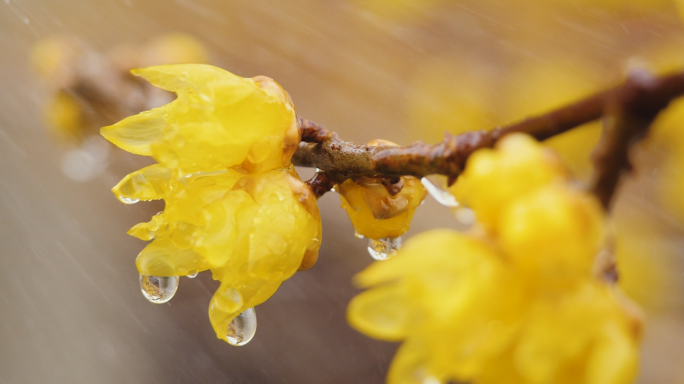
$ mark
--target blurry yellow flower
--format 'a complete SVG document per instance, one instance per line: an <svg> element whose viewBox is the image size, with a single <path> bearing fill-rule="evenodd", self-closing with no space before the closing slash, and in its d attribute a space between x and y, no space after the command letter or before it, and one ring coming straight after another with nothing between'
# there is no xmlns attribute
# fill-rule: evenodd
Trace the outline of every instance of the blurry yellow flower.
<svg viewBox="0 0 684 384"><path fill-rule="evenodd" d="M83 47L77 39L67 36L53 36L39 41L33 48L31 52L31 63L34 70L45 80L52 85L59 87L67 87L73 85L79 68L77 64L83 53Z"/></svg>
<svg viewBox="0 0 684 384"><path fill-rule="evenodd" d="M347 180L340 184L335 186L335 190L339 192L341 200L341 207L345 209L357 233L370 239L396 238L408 231L410 223L417 208L428 194L418 178L410 176L403 176L392 180L387 178L365 177ZM371 146L380 145L397 145L388 141L382 140L375 140L367 144Z"/></svg>
<svg viewBox="0 0 684 384"><path fill-rule="evenodd" d="M450 189L458 201L474 210L479 222L491 230L496 230L504 207L524 194L553 183L564 181L566 177L563 167L553 152L543 147L527 135L519 134L514 134L506 137L498 143L495 149L483 149L476 152L469 158L465 170Z"/></svg>
<svg viewBox="0 0 684 384"><path fill-rule="evenodd" d="M533 192L519 197L502 210L498 228L501 248L515 266L530 279L553 285L561 285L575 282L578 277L589 275L596 256L602 247L604 219L602 209L595 198L559 185L540 188Z"/></svg>
<svg viewBox="0 0 684 384"><path fill-rule="evenodd" d="M552 291L541 289L525 276L518 275L490 245L460 233L446 230L435 230L413 237L393 259L374 264L356 277L361 287L372 288L354 297L347 312L350 324L361 332L379 339L404 342L393 361L388 374L388 383L425 383L430 378L445 382L453 381L491 384L506 383L598 383L628 384L634 379L637 363L637 343L640 336L640 318L634 314L616 289L585 276L572 290Z"/></svg>
<svg viewBox="0 0 684 384"><path fill-rule="evenodd" d="M467 234L446 230L435 230L413 237L393 259L372 265L357 276L357 283L368 290L355 297L349 305L348 320L353 327L375 338L403 342L390 367L387 383L468 382L487 384L593 383L628 384L635 378L637 364L637 346L641 332L641 319L638 311L616 288L593 275L592 266L603 244L604 220L602 209L592 196L572 189L559 163L543 146L525 135L511 135L502 139L494 150L479 150L470 158L455 188L456 195L473 208L484 229Z"/></svg>
<svg viewBox="0 0 684 384"><path fill-rule="evenodd" d="M71 139L79 137L81 134L80 128L83 123L83 118L81 108L77 100L72 96L65 92L59 92L53 99L48 102L44 112L46 123L51 128L60 136Z"/></svg>
<svg viewBox="0 0 684 384"><path fill-rule="evenodd" d="M294 107L287 93L271 79L261 76L250 79L239 77L219 68L207 65L188 64L159 66L132 71L156 86L177 93L179 98L169 104L125 119L114 125L102 128L101 134L118 146L135 154L152 156L167 168L174 169L186 174L202 171L214 171L237 166L249 172L255 172L287 167L300 139Z"/></svg>

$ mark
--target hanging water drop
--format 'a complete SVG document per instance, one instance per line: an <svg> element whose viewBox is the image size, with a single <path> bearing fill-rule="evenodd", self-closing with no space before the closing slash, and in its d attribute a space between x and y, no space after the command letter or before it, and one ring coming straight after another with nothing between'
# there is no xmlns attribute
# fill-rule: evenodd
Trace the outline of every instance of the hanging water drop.
<svg viewBox="0 0 684 384"><path fill-rule="evenodd" d="M228 327L226 340L230 344L236 346L241 346L249 343L254 336L256 331L257 321L254 308L248 308L233 319Z"/></svg>
<svg viewBox="0 0 684 384"><path fill-rule="evenodd" d="M354 236L358 239L364 239L364 236L358 232L356 231L355 230Z"/></svg>
<svg viewBox="0 0 684 384"><path fill-rule="evenodd" d="M441 205L451 208L459 206L459 204L455 198L448 189L447 180L446 176L440 175L429 175L421 179L421 182L431 196Z"/></svg>
<svg viewBox="0 0 684 384"><path fill-rule="evenodd" d="M369 243L368 250L369 254L376 260L384 260L388 259L396 254L401 247L402 241L401 236L396 238L382 238L377 240L369 239Z"/></svg>
<svg viewBox="0 0 684 384"><path fill-rule="evenodd" d="M140 282L141 290L145 298L149 301L156 304L162 304L168 302L175 294L177 290L179 282L179 277L175 276L165 277L140 275Z"/></svg>
<svg viewBox="0 0 684 384"><path fill-rule="evenodd" d="M134 204L139 202L141 200L134 198L130 198L122 196L117 196L118 199L125 204Z"/></svg>
<svg viewBox="0 0 684 384"><path fill-rule="evenodd" d="M198 271L190 271L186 276L189 278L193 279L194 278L198 276Z"/></svg>

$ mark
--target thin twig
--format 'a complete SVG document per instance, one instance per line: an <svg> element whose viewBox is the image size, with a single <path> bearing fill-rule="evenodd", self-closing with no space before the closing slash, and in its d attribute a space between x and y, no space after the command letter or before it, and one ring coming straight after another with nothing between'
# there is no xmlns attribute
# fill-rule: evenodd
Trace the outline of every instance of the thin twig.
<svg viewBox="0 0 684 384"><path fill-rule="evenodd" d="M595 167L589 189L599 200L606 210L610 208L611 202L623 174L632 170L632 165L629 158L629 151L640 139L644 137L656 116L660 111L667 106L668 101L662 100L654 104L651 95L656 78L645 72L634 72L628 78L620 93L613 94L614 98L606 102L603 122L604 126L604 132L601 141L592 154L592 158Z"/></svg>
<svg viewBox="0 0 684 384"><path fill-rule="evenodd" d="M418 142L406 147L375 147L350 143L340 139L338 135L310 121L299 118L304 138L292 160L295 165L317 168L326 173L331 181L338 183L352 177L367 176L387 177L408 175L422 177L432 174L443 174L454 180L460 174L469 156L478 149L493 146L496 141L506 134L521 132L529 134L539 140L544 140L602 117L606 111L618 110L624 111L615 116L622 116L618 125L635 124L632 120L636 117L639 126L648 125L652 118L673 99L684 94L684 71L660 77L645 76L641 73L632 74L623 84L539 116L488 131L467 132L456 136L447 133L441 143L430 145ZM623 133L614 139L604 140L597 151L598 171L592 189L603 200L610 200L617 182L608 180L608 174L619 179L619 175L625 168L624 151L616 149L624 147ZM607 161L614 155L624 159L615 161L620 166L610 165L614 160ZM633 133L625 132L630 142L635 138ZM633 127L627 130L642 132L642 128Z"/></svg>

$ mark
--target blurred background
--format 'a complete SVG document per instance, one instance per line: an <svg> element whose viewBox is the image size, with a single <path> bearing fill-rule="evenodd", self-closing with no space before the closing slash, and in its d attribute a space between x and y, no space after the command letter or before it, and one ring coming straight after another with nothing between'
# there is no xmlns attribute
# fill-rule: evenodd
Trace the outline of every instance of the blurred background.
<svg viewBox="0 0 684 384"><path fill-rule="evenodd" d="M351 277L372 262L364 241L357 239L335 193L327 193L320 201L325 237L317 266L286 281L274 297L256 309L259 320L256 337L245 347L232 347L216 338L206 315L209 301L217 285L206 272L195 279L182 278L178 292L170 304L152 305L141 296L134 259L145 243L126 235L126 230L163 209L161 203L120 204L110 190L123 176L151 162L109 146L96 136L98 127L171 99L124 74L132 67L183 61L209 62L245 77L268 75L288 89L300 114L359 144L380 137L403 144L440 141L444 133L488 128L540 112L619 82L629 69L644 67L657 72L684 68L684 25L674 0L294 0L288 1L220 0L3 0L0 4L0 320L0 383L382 383L396 345L369 339L352 330L345 321L346 304L356 292ZM684 105L680 101L658 119L649 138L634 152L636 173L623 184L613 214L621 286L646 310L647 318L640 383L684 383L684 277ZM589 154L601 132L595 123L548 141L567 161L580 182L590 175ZM409 235L434 227L464 228L450 213L429 197L418 211ZM303 178L311 177L312 170L300 170Z"/></svg>

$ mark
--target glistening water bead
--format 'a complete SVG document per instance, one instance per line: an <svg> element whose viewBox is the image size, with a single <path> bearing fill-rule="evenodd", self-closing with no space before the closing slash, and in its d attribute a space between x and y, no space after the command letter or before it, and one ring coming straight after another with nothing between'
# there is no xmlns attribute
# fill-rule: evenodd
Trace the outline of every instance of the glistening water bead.
<svg viewBox="0 0 684 384"><path fill-rule="evenodd" d="M125 204L134 204L139 202L141 200L134 198L130 198L122 196L117 196L118 199Z"/></svg>
<svg viewBox="0 0 684 384"><path fill-rule="evenodd" d="M226 341L233 346L241 346L249 343L254 336L256 331L257 320L254 308L248 308L233 319L231 323L228 326Z"/></svg>
<svg viewBox="0 0 684 384"><path fill-rule="evenodd" d="M448 189L447 177L441 175L429 175L421 179L421 183L432 197L440 204L446 207L452 208L460 206L455 198Z"/></svg>
<svg viewBox="0 0 684 384"><path fill-rule="evenodd" d="M385 260L395 255L401 247L402 241L401 236L396 238L382 238L377 240L369 239L369 243L368 250L369 254L376 260Z"/></svg>
<svg viewBox="0 0 684 384"><path fill-rule="evenodd" d="M140 275L140 286L144 297L149 301L156 304L162 304L168 302L175 294L177 290L179 282L179 276L175 276L165 277Z"/></svg>

